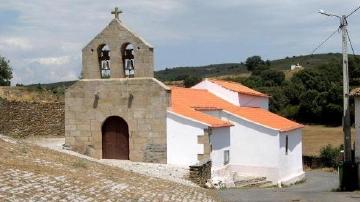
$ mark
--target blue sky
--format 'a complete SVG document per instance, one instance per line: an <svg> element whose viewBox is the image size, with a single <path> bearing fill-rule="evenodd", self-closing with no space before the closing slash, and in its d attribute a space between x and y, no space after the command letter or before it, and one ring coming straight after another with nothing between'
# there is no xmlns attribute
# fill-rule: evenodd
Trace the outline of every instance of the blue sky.
<svg viewBox="0 0 360 202"><path fill-rule="evenodd" d="M121 17L127 26L141 35L155 47L155 66L157 70L167 67L184 66L192 66L230 62L240 62L253 55L260 55L265 59L276 59L294 55L309 54L319 43L333 32L338 27L338 19L317 14L319 8L339 14L346 14L356 7L360 5L360 1L352 0L223 0L109 0L104 1L86 0L59 0L55 1L43 0L24 1L20 0L0 0L0 55L4 56L9 59L14 70L14 78L11 83L45 83L77 79L81 70L81 49L99 32L106 26L113 17L109 12L116 6L120 7L124 12ZM349 19L349 29L356 53L360 47L360 11ZM340 33L333 38L322 48L317 52L340 52Z"/></svg>

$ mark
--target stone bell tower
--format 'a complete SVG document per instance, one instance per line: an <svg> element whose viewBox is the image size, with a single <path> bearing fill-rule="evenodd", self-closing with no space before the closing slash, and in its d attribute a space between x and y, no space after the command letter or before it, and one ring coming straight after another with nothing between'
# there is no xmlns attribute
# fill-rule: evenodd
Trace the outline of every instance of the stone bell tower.
<svg viewBox="0 0 360 202"><path fill-rule="evenodd" d="M166 163L166 153L167 149L166 138L166 115L169 104L170 89L162 83L153 77L153 47L135 33L129 30L119 18L120 11L116 8L112 13L116 17L102 31L83 48L82 53L83 59L82 78L66 90L65 97L65 141L67 146L73 150L96 158L115 159L148 162Z"/></svg>
<svg viewBox="0 0 360 202"><path fill-rule="evenodd" d="M82 53L83 64L82 77L85 79L109 78L142 77L153 77L154 66L153 61L153 47L143 39L126 27L119 18L119 14L123 13L116 8L112 13L116 16L102 32L101 32L83 48Z"/></svg>

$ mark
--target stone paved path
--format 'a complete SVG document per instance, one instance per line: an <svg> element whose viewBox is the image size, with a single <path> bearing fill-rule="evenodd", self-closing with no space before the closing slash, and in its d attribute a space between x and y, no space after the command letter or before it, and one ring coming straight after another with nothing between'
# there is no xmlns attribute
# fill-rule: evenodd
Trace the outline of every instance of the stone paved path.
<svg viewBox="0 0 360 202"><path fill-rule="evenodd" d="M92 161L120 168L129 171L131 171L148 176L153 177L159 178L172 181L178 183L184 184L185 185L198 187L199 186L188 180L189 172L188 167L181 167L173 165L163 164L149 163L137 162L133 162L126 160L100 159L100 160L92 158L88 156L69 150L62 149L65 142L65 138L61 137L34 137L25 139L26 142L61 152L82 158ZM1 136L0 137L6 138L7 137Z"/></svg>
<svg viewBox="0 0 360 202"><path fill-rule="evenodd" d="M209 190L184 185L127 171L109 166L104 165L47 149L22 143L15 143L6 142L0 139L0 201L217 201L216 194Z"/></svg>

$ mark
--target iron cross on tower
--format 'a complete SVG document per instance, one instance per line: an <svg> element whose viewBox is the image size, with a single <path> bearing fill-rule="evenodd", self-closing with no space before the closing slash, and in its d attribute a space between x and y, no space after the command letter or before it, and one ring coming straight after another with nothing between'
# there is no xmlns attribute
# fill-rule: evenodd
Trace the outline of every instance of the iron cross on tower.
<svg viewBox="0 0 360 202"><path fill-rule="evenodd" d="M117 7L115 7L114 11L111 12L111 14L115 15L115 18L118 19L119 19L119 14L124 13Z"/></svg>

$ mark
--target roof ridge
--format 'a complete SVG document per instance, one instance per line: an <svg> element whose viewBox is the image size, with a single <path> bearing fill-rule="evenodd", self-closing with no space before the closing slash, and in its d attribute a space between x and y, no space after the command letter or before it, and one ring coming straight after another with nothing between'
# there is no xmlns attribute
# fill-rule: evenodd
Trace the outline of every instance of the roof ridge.
<svg viewBox="0 0 360 202"><path fill-rule="evenodd" d="M207 80L226 89L242 94L256 96L266 97L270 97L270 96L264 93L260 92L245 85L244 85L241 83L230 81L215 79L209 79Z"/></svg>
<svg viewBox="0 0 360 202"><path fill-rule="evenodd" d="M211 82L211 80L216 81L225 82L234 84L243 86L248 88L250 88L244 85L244 84L232 81L225 80L219 79L209 79Z"/></svg>
<svg viewBox="0 0 360 202"><path fill-rule="evenodd" d="M191 88L181 87L175 86L171 86L171 88L174 88L188 90L199 91L210 92L206 89L199 89Z"/></svg>

